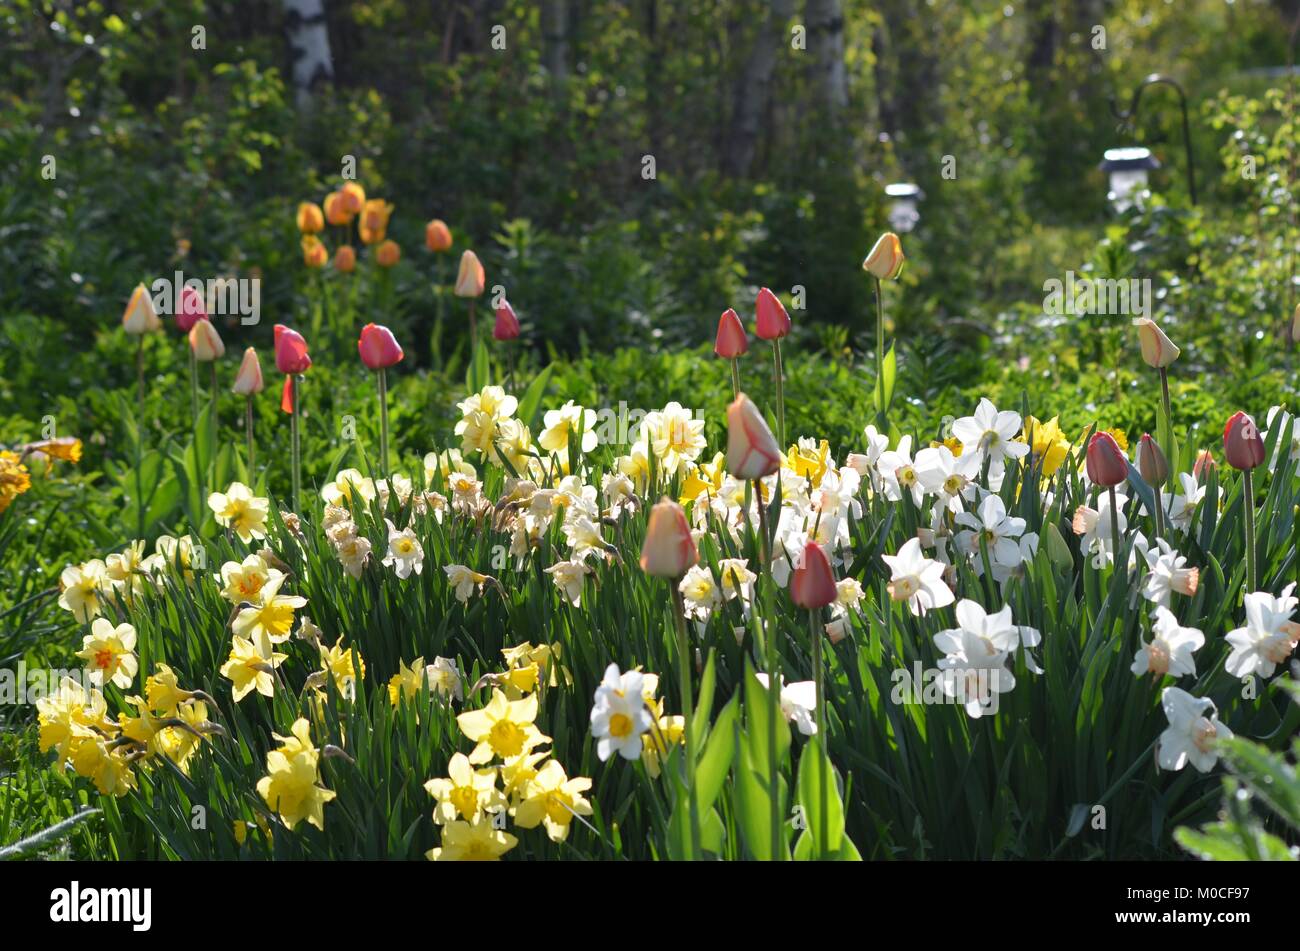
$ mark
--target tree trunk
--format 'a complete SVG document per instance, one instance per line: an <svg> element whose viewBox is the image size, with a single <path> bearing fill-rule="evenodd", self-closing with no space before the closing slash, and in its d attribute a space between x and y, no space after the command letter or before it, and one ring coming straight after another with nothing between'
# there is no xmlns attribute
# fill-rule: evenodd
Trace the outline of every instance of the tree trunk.
<svg viewBox="0 0 1300 951"><path fill-rule="evenodd" d="M313 90L318 83L331 83L334 77L328 30L323 0L283 0L286 17L285 28L293 59L292 74L297 104L302 108L310 107Z"/></svg>
<svg viewBox="0 0 1300 951"><path fill-rule="evenodd" d="M731 132L724 157L724 168L729 174L740 177L747 175L753 162L769 99L771 83L779 51L785 36L785 28L793 12L794 0L771 0L768 19L759 25L758 32L735 90Z"/></svg>
<svg viewBox="0 0 1300 951"><path fill-rule="evenodd" d="M848 106L848 82L844 54L844 18L840 0L807 0L805 14L814 83L818 98L818 104L823 113L830 117L836 116Z"/></svg>
<svg viewBox="0 0 1300 951"><path fill-rule="evenodd" d="M569 38L569 13L567 0L545 0L542 10L541 19L544 47L544 62L553 86L558 89L562 86L568 72Z"/></svg>

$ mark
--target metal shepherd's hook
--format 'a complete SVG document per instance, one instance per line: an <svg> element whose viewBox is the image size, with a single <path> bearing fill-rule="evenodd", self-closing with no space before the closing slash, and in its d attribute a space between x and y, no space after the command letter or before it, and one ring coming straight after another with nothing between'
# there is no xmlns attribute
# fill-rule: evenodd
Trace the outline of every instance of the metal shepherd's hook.
<svg viewBox="0 0 1300 951"><path fill-rule="evenodd" d="M1193 154L1186 94L1180 84L1172 78L1163 74L1153 73L1145 78L1133 91L1129 107L1126 111L1119 111L1113 98L1110 104L1111 110L1115 117L1127 125L1135 126L1142 93L1150 86L1162 84L1172 87L1178 94L1182 117L1182 129L1185 149L1187 178L1190 201L1194 207L1197 203Z"/></svg>

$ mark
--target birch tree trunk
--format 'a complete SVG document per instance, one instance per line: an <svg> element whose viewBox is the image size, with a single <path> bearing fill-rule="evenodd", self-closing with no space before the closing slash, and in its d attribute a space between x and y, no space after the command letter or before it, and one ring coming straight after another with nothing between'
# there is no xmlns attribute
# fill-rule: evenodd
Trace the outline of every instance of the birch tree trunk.
<svg viewBox="0 0 1300 951"><path fill-rule="evenodd" d="M807 0L805 11L809 48L812 59L812 73L820 107L827 116L836 116L848 106L848 81L845 63L844 38L844 17L840 0Z"/></svg>
<svg viewBox="0 0 1300 951"><path fill-rule="evenodd" d="M324 0L282 0L286 15L285 27L292 56L292 75L297 105L301 108L310 107L313 90L317 83L331 83L334 77Z"/></svg>
<svg viewBox="0 0 1300 951"><path fill-rule="evenodd" d="M768 19L759 23L758 32L735 90L731 129L724 158L724 168L729 174L740 177L748 173L753 162L769 99L772 79L778 54L786 35L785 28L793 12L794 0L770 0Z"/></svg>

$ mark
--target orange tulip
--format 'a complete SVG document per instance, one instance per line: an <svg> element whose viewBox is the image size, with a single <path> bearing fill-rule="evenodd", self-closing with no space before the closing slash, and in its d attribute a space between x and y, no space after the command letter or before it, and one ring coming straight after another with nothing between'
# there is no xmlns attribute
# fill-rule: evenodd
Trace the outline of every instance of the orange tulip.
<svg viewBox="0 0 1300 951"><path fill-rule="evenodd" d="M384 240L389 219L394 208L392 204L380 199L366 200L362 209L359 224L359 230L361 239L364 244L371 245L376 244Z"/></svg>
<svg viewBox="0 0 1300 951"><path fill-rule="evenodd" d="M324 267L329 258L327 249L323 243L313 235L304 235L302 242L303 257L305 266L312 269L318 269Z"/></svg>
<svg viewBox="0 0 1300 951"><path fill-rule="evenodd" d="M333 263L336 270L342 273L352 273L356 265L356 251L349 245L340 245L336 250Z"/></svg>
<svg viewBox="0 0 1300 951"><path fill-rule="evenodd" d="M441 219L433 219L426 226L426 247L431 251L438 253L448 251L452 246L452 236L449 228Z"/></svg>
<svg viewBox="0 0 1300 951"><path fill-rule="evenodd" d="M305 234L315 234L324 229L324 217L320 207L314 203L308 202L303 202L298 206L297 217L297 225L300 231Z"/></svg>
<svg viewBox="0 0 1300 951"><path fill-rule="evenodd" d="M401 253L400 247L394 240L388 239L378 245L375 252L378 265L385 268L390 268L400 261Z"/></svg>
<svg viewBox="0 0 1300 951"><path fill-rule="evenodd" d="M352 208L349 197L343 191L339 190L327 195L323 202L325 219L332 226L345 226L351 223L356 213Z"/></svg>
<svg viewBox="0 0 1300 951"><path fill-rule="evenodd" d="M345 199L347 208L353 216L361 212L366 202L366 194L364 189L358 182L350 181L343 185L340 191Z"/></svg>

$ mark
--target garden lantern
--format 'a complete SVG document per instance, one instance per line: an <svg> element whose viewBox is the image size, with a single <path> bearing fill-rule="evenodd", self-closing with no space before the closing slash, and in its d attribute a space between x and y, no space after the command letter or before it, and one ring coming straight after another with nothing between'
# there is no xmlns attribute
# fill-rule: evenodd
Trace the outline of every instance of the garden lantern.
<svg viewBox="0 0 1300 951"><path fill-rule="evenodd" d="M1149 195L1148 186L1148 171L1160 167L1158 160L1144 147L1108 148L1099 167L1108 174L1109 184L1108 199L1117 213L1122 213L1136 204L1140 206Z"/></svg>
<svg viewBox="0 0 1300 951"><path fill-rule="evenodd" d="M919 220L918 202L924 198L924 193L917 185L910 183L893 183L886 186L885 193L889 201L887 216L892 230L898 233L907 233L913 230Z"/></svg>

